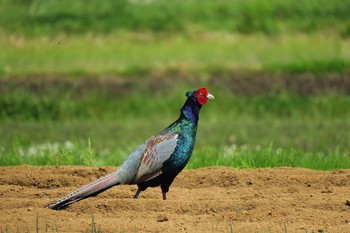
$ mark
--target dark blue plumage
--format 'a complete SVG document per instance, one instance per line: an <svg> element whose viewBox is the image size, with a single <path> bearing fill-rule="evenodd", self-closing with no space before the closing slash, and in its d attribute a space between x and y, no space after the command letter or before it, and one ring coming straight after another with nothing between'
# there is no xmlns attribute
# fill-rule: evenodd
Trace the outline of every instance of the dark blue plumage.
<svg viewBox="0 0 350 233"><path fill-rule="evenodd" d="M145 190L149 187L160 186L162 191L163 199L166 200L166 194L169 190L169 188L176 176L181 172L188 162L190 158L195 144L197 127L201 107L210 99L214 98L205 88L201 88L196 91L186 93L187 99L181 110L179 118L165 129L152 137L136 148L116 171L89 184L46 206L47 208L56 209L62 209L73 203L91 196L94 196L115 185L130 184L138 184L138 190L133 198L138 198L140 192Z"/></svg>

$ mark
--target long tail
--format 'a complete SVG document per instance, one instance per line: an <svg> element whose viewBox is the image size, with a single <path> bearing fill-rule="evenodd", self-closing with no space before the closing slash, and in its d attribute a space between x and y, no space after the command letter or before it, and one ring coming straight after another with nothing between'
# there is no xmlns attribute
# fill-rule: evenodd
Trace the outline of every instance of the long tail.
<svg viewBox="0 0 350 233"><path fill-rule="evenodd" d="M71 204L73 203L89 197L94 196L116 185L120 184L120 181L118 180L116 172L114 172L101 178L91 183L86 185L71 193L62 198L51 203L46 206L46 208L57 210L63 209L67 207Z"/></svg>

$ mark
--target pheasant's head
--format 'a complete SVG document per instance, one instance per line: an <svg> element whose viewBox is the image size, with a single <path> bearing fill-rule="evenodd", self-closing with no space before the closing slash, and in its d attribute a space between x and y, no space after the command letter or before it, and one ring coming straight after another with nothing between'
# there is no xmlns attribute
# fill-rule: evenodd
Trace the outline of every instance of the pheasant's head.
<svg viewBox="0 0 350 233"><path fill-rule="evenodd" d="M198 90L190 92L187 92L186 95L188 97L194 96L199 104L202 105L208 104L207 103L209 98L210 99L214 99L214 96L210 94L206 88L202 87L198 89Z"/></svg>

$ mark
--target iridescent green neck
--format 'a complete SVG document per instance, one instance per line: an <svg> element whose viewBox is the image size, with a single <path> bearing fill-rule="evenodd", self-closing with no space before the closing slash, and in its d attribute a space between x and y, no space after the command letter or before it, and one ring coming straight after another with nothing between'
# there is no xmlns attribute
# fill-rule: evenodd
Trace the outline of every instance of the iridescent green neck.
<svg viewBox="0 0 350 233"><path fill-rule="evenodd" d="M197 101L195 96L189 96L184 105L181 109L181 114L180 118L183 117L196 124L197 124L199 117L199 112L201 108L201 106Z"/></svg>

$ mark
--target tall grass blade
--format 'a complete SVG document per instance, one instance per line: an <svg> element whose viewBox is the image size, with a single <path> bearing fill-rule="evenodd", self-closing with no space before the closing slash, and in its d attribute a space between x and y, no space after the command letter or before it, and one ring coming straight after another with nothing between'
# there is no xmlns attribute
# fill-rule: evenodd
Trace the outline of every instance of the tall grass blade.
<svg viewBox="0 0 350 233"><path fill-rule="evenodd" d="M45 232L47 233L48 231L49 226L47 218L47 215L45 218Z"/></svg>
<svg viewBox="0 0 350 233"><path fill-rule="evenodd" d="M286 223L284 221L283 225L284 233L288 233Z"/></svg>
<svg viewBox="0 0 350 233"><path fill-rule="evenodd" d="M39 217L37 212L36 219L36 232L39 233Z"/></svg>
<svg viewBox="0 0 350 233"><path fill-rule="evenodd" d="M92 210L92 233L96 233L95 221L94 220L94 214Z"/></svg>

